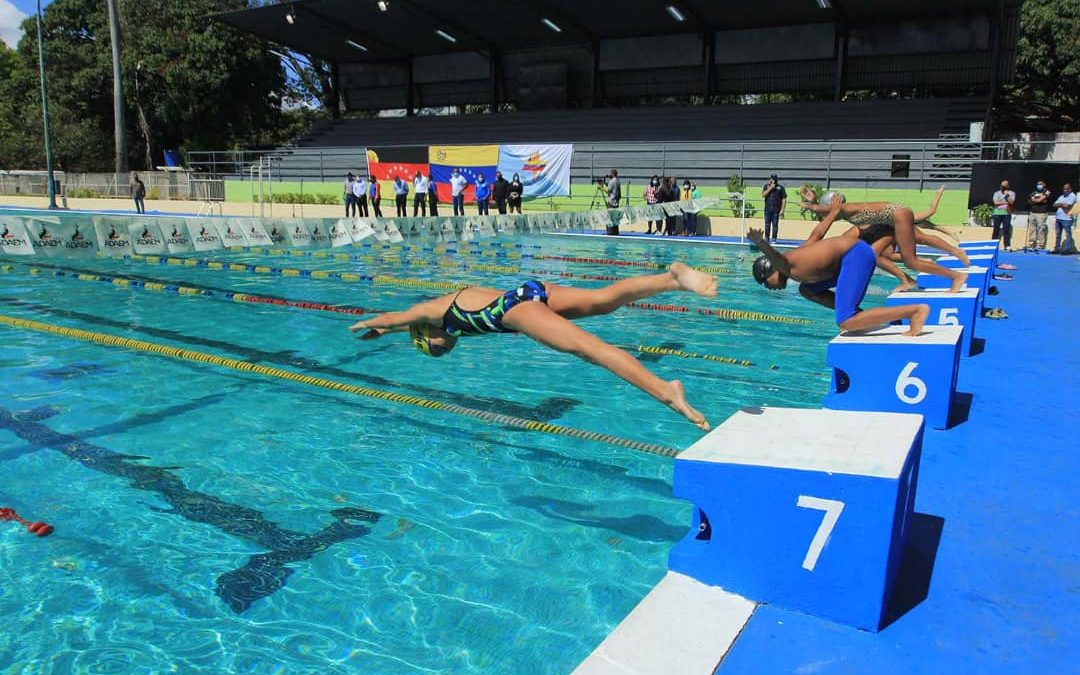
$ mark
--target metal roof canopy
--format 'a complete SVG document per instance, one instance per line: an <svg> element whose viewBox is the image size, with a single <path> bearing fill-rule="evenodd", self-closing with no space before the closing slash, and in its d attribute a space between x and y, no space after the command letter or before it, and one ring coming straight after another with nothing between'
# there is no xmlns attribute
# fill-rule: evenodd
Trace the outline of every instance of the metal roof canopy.
<svg viewBox="0 0 1080 675"><path fill-rule="evenodd" d="M827 8L819 7L819 0L774 0L767 2L747 2L707 0L625 0L587 3L580 0L478 0L448 4L443 0L388 0L388 11L380 11L375 0L296 0L257 8L219 14L212 18L279 45L335 63L370 63L403 61L412 57L474 51L489 53L577 45L593 46L601 40L683 34L704 34L733 29L774 27L819 23L853 23L959 14L967 12L997 13L1002 0L820 0ZM545 19L561 29L559 33L543 23ZM440 30L454 41L436 33Z"/></svg>

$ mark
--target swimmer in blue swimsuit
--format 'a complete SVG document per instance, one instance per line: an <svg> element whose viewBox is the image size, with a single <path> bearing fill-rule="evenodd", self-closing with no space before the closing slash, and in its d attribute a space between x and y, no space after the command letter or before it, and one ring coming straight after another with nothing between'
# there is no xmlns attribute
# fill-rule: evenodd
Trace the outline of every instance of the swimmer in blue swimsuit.
<svg viewBox="0 0 1080 675"><path fill-rule="evenodd" d="M415 347L424 354L437 357L448 353L461 337L498 333L522 333L550 348L572 354L606 369L660 401L705 431L710 428L704 416L686 402L683 386L678 380L664 381L646 369L638 359L575 325L572 320L610 313L627 304L669 291L691 292L704 297L716 297L716 278L681 263L673 263L666 273L627 278L598 289L575 288L531 280L510 291L479 287L469 287L411 307L403 312L391 312L360 321L349 328L354 332L365 331L360 339L371 340L390 332L409 332Z"/></svg>
<svg viewBox="0 0 1080 675"><path fill-rule="evenodd" d="M860 307L880 256L890 241L884 238L871 245L856 237L843 236L825 239L825 235L840 210L834 206L803 245L785 254L780 254L765 241L762 229L751 229L748 234L763 254L753 264L753 276L758 282L773 290L785 288L789 278L800 282L800 293L806 298L834 310L837 325L844 331L863 330L902 319L909 320L910 328L904 335L919 335L929 314L929 305L923 304L883 307L863 311Z"/></svg>

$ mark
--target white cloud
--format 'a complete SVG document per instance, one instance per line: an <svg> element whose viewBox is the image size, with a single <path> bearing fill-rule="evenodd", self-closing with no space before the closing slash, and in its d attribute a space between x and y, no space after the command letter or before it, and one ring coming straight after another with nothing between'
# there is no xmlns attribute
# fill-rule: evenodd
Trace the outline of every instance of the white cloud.
<svg viewBox="0 0 1080 675"><path fill-rule="evenodd" d="M10 0L0 0L0 39L14 49L22 34L21 24L27 15L22 12L11 3Z"/></svg>

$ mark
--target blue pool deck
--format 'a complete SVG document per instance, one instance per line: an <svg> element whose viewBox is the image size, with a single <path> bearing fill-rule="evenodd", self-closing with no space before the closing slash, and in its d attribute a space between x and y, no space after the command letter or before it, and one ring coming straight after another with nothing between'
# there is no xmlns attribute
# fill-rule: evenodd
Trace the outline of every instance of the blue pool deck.
<svg viewBox="0 0 1080 675"><path fill-rule="evenodd" d="M712 633L655 596L642 604L644 610L669 614L651 622L643 615L628 629L642 636L666 623L684 622L692 648L711 640L716 671L722 675L776 673L820 674L1005 673L1057 674L1080 672L1080 642L1076 636L1080 607L1080 522L1076 420L1080 377L1080 352L1076 347L1080 326L1080 258L1003 252L1001 262L1016 264L1015 280L994 282L1001 294L987 298L987 307L1003 307L1010 317L1003 320L980 319L975 335L985 340L983 352L961 360L957 389L963 404L950 430L926 430L910 545L882 632L871 633L765 604L759 605L732 642L732 622L741 627L745 617L735 598L704 600L699 615L715 621ZM621 654L617 664L605 656L581 672L664 672L680 659L671 653L660 668L623 634L606 654ZM668 597L686 592L679 586ZM699 588L702 596L714 590Z"/></svg>

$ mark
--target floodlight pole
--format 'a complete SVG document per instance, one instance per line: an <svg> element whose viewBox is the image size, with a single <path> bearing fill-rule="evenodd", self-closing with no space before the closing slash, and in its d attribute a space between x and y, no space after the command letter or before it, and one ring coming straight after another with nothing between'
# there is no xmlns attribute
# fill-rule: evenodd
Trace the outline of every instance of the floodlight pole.
<svg viewBox="0 0 1080 675"><path fill-rule="evenodd" d="M46 162L48 186L49 210L58 208L56 203L55 184L52 163L52 154L48 107L47 86L45 70L44 42L43 38L41 0L37 0L37 32L40 84L42 99Z"/></svg>

